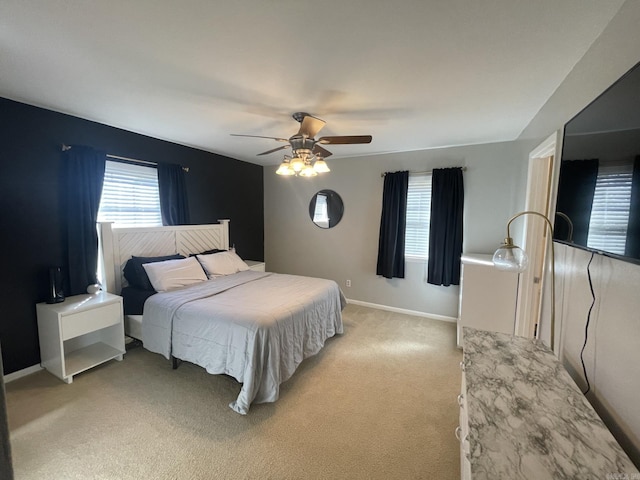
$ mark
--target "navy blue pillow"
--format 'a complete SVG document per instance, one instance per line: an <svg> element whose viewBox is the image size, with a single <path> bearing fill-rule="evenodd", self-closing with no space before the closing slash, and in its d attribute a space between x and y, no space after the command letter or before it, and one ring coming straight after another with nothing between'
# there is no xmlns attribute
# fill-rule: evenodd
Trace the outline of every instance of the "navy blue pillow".
<svg viewBox="0 0 640 480"><path fill-rule="evenodd" d="M155 257L138 257L134 256L128 261L123 270L124 275L130 286L134 286L143 290L155 291L142 265L148 263L154 263L168 260L181 259L186 258L182 255L178 254L172 254L174 255Z"/></svg>

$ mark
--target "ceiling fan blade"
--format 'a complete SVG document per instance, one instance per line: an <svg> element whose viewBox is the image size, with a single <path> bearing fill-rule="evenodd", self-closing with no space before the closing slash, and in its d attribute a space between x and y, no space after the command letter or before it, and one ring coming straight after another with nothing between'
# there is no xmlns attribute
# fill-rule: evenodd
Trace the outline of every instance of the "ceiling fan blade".
<svg viewBox="0 0 640 480"><path fill-rule="evenodd" d="M369 144L372 140L372 135L362 135L360 136L332 136L322 137L316 141L317 143L326 144Z"/></svg>
<svg viewBox="0 0 640 480"><path fill-rule="evenodd" d="M314 154L319 154L324 158L326 158L332 155L332 152L329 151L320 146L321 145L316 144L313 149L312 152Z"/></svg>
<svg viewBox="0 0 640 480"><path fill-rule="evenodd" d="M282 142L287 142L290 140L284 138L276 137L260 136L254 135L234 134L229 134L232 136L244 137L259 138L271 139Z"/></svg>
<svg viewBox="0 0 640 480"><path fill-rule="evenodd" d="M258 156L270 154L275 152L278 151L289 148L291 146L287 144L280 147L257 154Z"/></svg>
<svg viewBox="0 0 640 480"><path fill-rule="evenodd" d="M314 138L317 133L323 128L326 122L318 118L314 117L310 115L308 115L303 118L298 134L299 135L305 136L308 138Z"/></svg>

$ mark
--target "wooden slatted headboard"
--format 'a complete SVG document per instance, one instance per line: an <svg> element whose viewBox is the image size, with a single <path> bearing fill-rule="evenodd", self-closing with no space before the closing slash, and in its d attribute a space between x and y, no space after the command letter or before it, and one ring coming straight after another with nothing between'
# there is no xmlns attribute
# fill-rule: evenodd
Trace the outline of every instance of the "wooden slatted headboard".
<svg viewBox="0 0 640 480"><path fill-rule="evenodd" d="M123 275L123 269L127 261L133 256L151 257L169 255L178 253L186 256L215 248L227 250L229 246L229 219L222 219L219 224L154 227L114 228L111 222L99 222L99 227L102 264L104 268L105 285L108 292L119 294L126 281Z"/></svg>

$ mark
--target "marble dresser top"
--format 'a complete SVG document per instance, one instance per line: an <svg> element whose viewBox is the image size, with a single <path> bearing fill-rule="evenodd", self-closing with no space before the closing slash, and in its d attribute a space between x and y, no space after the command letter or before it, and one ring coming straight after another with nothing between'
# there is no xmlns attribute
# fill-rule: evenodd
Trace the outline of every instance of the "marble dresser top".
<svg viewBox="0 0 640 480"><path fill-rule="evenodd" d="M468 417L471 472L472 480L489 479L591 479L640 478L638 471L549 348L540 342L534 340L464 327L464 372L466 383L466 400Z"/></svg>

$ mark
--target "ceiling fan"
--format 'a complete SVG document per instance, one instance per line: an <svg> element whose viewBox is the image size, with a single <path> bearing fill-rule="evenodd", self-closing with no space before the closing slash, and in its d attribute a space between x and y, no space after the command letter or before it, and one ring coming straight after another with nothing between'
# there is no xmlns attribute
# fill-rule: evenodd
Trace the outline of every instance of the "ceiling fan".
<svg viewBox="0 0 640 480"><path fill-rule="evenodd" d="M272 139L287 144L258 154L258 156L269 154L286 149L291 148L293 157L286 156L276 173L282 175L314 176L321 173L330 171L324 159L333 154L321 145L354 144L369 144L372 140L372 135L342 136L326 136L315 139L315 137L324 126L326 122L305 112L296 112L291 116L301 124L298 132L289 138L272 137L252 135L230 134L235 136Z"/></svg>

